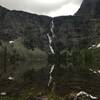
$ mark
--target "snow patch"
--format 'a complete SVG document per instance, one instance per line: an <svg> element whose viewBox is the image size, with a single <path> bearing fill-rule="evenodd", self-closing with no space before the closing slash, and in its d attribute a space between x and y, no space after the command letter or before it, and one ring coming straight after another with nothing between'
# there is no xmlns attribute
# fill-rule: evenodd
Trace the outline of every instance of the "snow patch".
<svg viewBox="0 0 100 100"><path fill-rule="evenodd" d="M9 75L8 80L14 80L14 77L10 76Z"/></svg>
<svg viewBox="0 0 100 100"><path fill-rule="evenodd" d="M87 49L92 49L96 47L96 45L92 45L92 46Z"/></svg>
<svg viewBox="0 0 100 100"><path fill-rule="evenodd" d="M100 74L100 70L98 70L99 75Z"/></svg>
<svg viewBox="0 0 100 100"><path fill-rule="evenodd" d="M77 93L74 99L74 100L78 100L76 99L80 96L86 95L85 96L90 98L90 99L94 100L98 99L98 97L92 96L92 95L87 93L83 91L79 91L81 92Z"/></svg>
<svg viewBox="0 0 100 100"><path fill-rule="evenodd" d="M0 95L3 96L7 95L7 93L5 92L1 92Z"/></svg>
<svg viewBox="0 0 100 100"><path fill-rule="evenodd" d="M99 48L100 48L100 42L99 45L98 43L96 47Z"/></svg>
<svg viewBox="0 0 100 100"><path fill-rule="evenodd" d="M52 19L51 24L51 31L53 38L55 37L54 30L54 21Z"/></svg>
<svg viewBox="0 0 100 100"><path fill-rule="evenodd" d="M90 68L89 70L93 73L96 74L100 74L100 70L94 70Z"/></svg>
<svg viewBox="0 0 100 100"><path fill-rule="evenodd" d="M14 44L15 41L9 41L10 44Z"/></svg>

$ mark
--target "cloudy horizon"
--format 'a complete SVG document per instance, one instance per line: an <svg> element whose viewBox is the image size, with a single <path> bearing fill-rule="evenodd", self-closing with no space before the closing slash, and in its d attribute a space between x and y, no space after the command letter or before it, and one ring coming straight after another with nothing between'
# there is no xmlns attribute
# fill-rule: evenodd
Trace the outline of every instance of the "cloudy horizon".
<svg viewBox="0 0 100 100"><path fill-rule="evenodd" d="M11 10L20 10L32 13L35 13L41 15L46 15L54 17L56 16L69 15L73 15L79 8L82 2L82 0L0 0L0 5L5 7Z"/></svg>

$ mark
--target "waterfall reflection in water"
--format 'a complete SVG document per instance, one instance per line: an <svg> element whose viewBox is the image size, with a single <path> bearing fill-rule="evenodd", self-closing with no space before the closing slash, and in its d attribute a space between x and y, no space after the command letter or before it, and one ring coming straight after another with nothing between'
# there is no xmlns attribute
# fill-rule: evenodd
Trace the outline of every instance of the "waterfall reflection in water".
<svg viewBox="0 0 100 100"><path fill-rule="evenodd" d="M49 87L52 81L53 77L52 78L52 73L54 69L55 65L52 65L49 73L50 75L48 83L48 87Z"/></svg>
<svg viewBox="0 0 100 100"><path fill-rule="evenodd" d="M55 84L55 88L53 89L56 94L59 95L63 96L68 95L69 97L71 93L75 92L75 94L78 94L74 96L80 96L78 95L84 92L80 92L79 94L79 91L83 90L90 94L88 94L89 97L93 99L100 98L100 75L92 74L90 70L78 70L78 68L76 67L67 67L66 65L58 64L48 64L48 66L40 64L41 65L37 65L40 66L39 69L34 70L34 65L33 68L29 67L28 67L26 71L20 71L25 69L23 65L23 69L19 67L19 69L17 69L17 73L19 71L22 74L19 74L19 72L17 76L13 74L14 80L11 81L7 79L0 80L0 91L1 95L5 95L6 92L3 91L7 91L7 93L15 94L17 93L21 94L21 92L31 88L39 88L35 91L40 90L47 91L51 83L52 85L54 84L53 82L57 83ZM49 80L48 82L48 78L49 76ZM16 69L15 72L13 73L16 73ZM16 77L18 78L15 78Z"/></svg>

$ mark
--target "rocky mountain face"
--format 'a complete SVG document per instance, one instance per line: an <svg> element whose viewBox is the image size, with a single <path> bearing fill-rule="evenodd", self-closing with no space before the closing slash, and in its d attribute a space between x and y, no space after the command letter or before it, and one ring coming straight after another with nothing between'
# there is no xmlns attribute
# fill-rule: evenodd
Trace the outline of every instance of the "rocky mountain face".
<svg viewBox="0 0 100 100"><path fill-rule="evenodd" d="M100 12L99 4L100 6L99 0L83 0L82 5L76 14L72 16L61 16L53 18L47 16L32 14L20 11L12 11L0 6L0 97L6 99L6 97L10 100L14 99L14 100L20 99L19 97L24 100L24 99L29 100L60 100L73 100L71 99L78 100L89 100L96 99L100 100L100 59L100 25L99 10ZM94 49L98 45L99 49ZM54 55L48 56L49 53ZM49 95L45 92L51 93ZM83 89L85 91L79 91ZM44 97L46 94L48 97ZM58 98L59 94L61 98ZM89 49L93 47L93 49ZM62 97L64 95L64 99ZM54 95L57 94L57 96Z"/></svg>
<svg viewBox="0 0 100 100"><path fill-rule="evenodd" d="M34 39L34 43L36 43L33 45L39 45L40 47L41 43L43 47L43 44L42 44L45 37L44 34L48 31L49 27L49 25L51 18L46 16L43 16L39 15L41 16L34 14L30 14L25 12L19 11L11 11L6 9L2 7L0 7L0 39L7 40L5 41L10 41L16 39L20 37L25 37L27 33L27 31L30 36L31 39L31 35Z"/></svg>
<svg viewBox="0 0 100 100"><path fill-rule="evenodd" d="M32 49L34 47L38 47L42 49L50 52L51 50L51 53L55 53L56 52L64 49L65 48L71 49L74 48L86 48L94 44L96 44L100 42L100 24L99 13L100 9L99 4L100 6L100 1L98 0L83 0L83 2L80 8L77 13L73 16L62 16L53 18L46 16L39 15L33 14L28 13L20 11L12 11L2 7L0 7L0 39L2 40L10 41L16 39L20 37L23 39L25 43L31 45Z"/></svg>
<svg viewBox="0 0 100 100"><path fill-rule="evenodd" d="M92 18L90 17L95 18L96 18L100 17L100 6L99 8L100 4L100 0L83 0L83 2L80 8L76 14L78 16L82 16Z"/></svg>
<svg viewBox="0 0 100 100"><path fill-rule="evenodd" d="M0 8L0 16L1 14L0 18L1 20L0 25L1 23L0 28L1 28L0 31L1 36L3 36L5 37L1 38L1 39L5 38L4 39L6 38L7 40L12 39L14 39L20 36L22 36L25 31L25 29L29 28L33 28L34 32L38 32L33 34L41 33L41 34L45 32L46 30L47 28L48 30L48 24L51 18L49 17L43 16L39 16L34 14L30 14L25 12L19 11L14 11L6 10L5 8L1 7ZM7 35L10 37L6 37L3 35Z"/></svg>

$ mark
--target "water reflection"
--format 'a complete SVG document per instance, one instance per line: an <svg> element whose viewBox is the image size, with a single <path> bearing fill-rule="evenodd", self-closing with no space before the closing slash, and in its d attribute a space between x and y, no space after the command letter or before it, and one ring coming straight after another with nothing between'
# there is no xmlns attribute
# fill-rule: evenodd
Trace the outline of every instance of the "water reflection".
<svg viewBox="0 0 100 100"><path fill-rule="evenodd" d="M16 70L11 70L10 73L13 73L12 76L9 76L9 70L7 74L3 74L4 76L0 78L0 93L3 94L5 93L9 95L23 95L23 92L29 90L27 89L32 89L37 92L41 91L45 92L49 91L49 92L51 91L57 94L58 95L62 96L66 96L66 98L72 95L73 94L77 95L80 91L85 91L85 92L90 94L96 97L100 98L100 76L99 74L95 74L90 71L92 70L86 69L81 69L76 66L69 66L62 64L57 63L49 64L47 62L45 63L41 63L33 64L32 66L28 66L28 65L24 63L23 66L18 66L17 65ZM71 100L70 98L69 100Z"/></svg>

